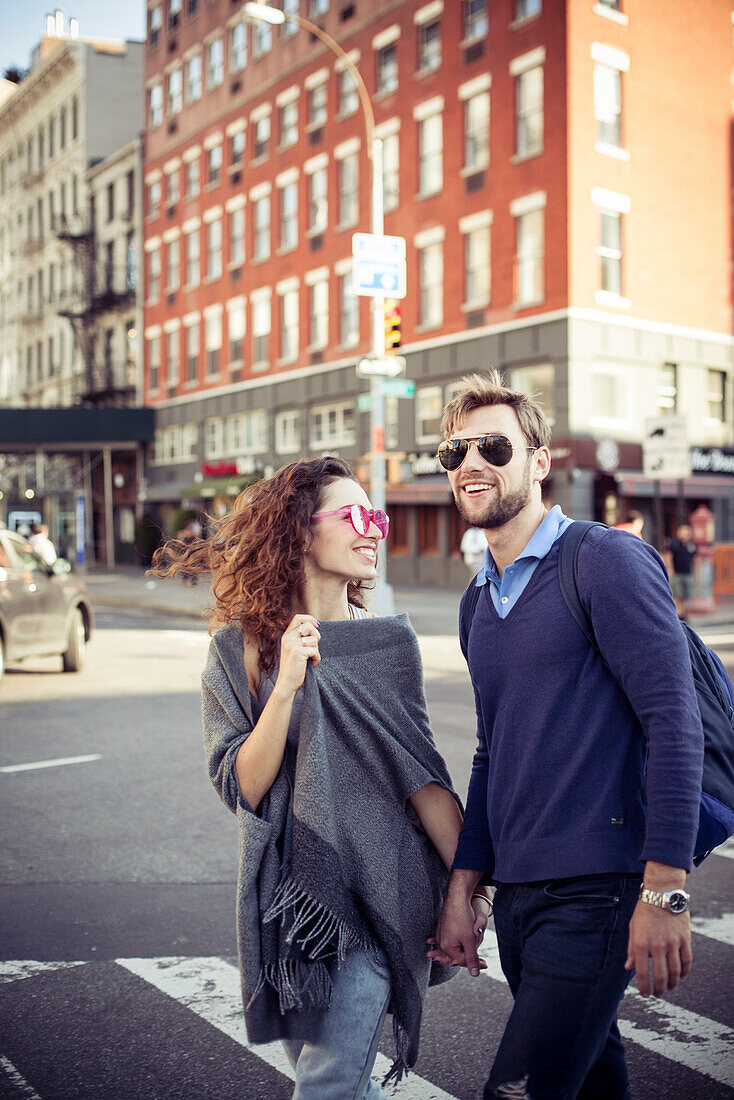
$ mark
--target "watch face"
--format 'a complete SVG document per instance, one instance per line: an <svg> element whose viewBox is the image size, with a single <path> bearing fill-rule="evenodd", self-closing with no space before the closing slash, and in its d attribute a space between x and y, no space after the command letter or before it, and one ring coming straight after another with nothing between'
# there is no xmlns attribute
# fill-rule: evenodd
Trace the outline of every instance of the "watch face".
<svg viewBox="0 0 734 1100"><path fill-rule="evenodd" d="M672 891L669 896L668 903L669 910L674 913L681 913L686 911L688 903L687 897L685 893L680 891Z"/></svg>

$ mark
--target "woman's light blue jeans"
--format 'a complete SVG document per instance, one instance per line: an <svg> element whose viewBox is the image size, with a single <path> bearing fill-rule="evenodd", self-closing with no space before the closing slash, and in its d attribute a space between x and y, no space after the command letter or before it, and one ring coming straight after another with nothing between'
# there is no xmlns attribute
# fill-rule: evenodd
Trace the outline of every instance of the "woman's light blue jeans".
<svg viewBox="0 0 734 1100"><path fill-rule="evenodd" d="M390 996L390 977L385 958L381 951L379 964L372 955L360 949L349 951L340 969L334 960L328 963L333 985L331 1005L323 1014L319 1033L307 1042L284 1040L283 1047L297 1075L293 1100L379 1100L387 1095L370 1077Z"/></svg>

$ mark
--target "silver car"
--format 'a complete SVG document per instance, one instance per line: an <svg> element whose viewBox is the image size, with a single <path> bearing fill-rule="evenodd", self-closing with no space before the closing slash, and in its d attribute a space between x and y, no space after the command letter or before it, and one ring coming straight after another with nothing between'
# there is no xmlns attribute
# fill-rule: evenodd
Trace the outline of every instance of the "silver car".
<svg viewBox="0 0 734 1100"><path fill-rule="evenodd" d="M24 538L0 525L0 678L6 665L34 657L61 655L64 671L75 672L83 667L86 645L92 636L94 617L85 584L71 573L69 563L59 557L52 566L45 563Z"/></svg>

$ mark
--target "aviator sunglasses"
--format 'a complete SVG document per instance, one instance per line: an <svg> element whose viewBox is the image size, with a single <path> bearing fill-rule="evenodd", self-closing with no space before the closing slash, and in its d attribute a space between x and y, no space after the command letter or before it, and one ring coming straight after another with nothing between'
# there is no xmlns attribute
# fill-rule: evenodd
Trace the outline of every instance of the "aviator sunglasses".
<svg viewBox="0 0 734 1100"><path fill-rule="evenodd" d="M511 461L513 454L513 445L508 437L500 434L489 434L476 437L464 438L456 438L443 441L439 446L437 452L437 458L444 469L448 471L455 471L462 465L468 453L471 444L475 443L480 457L491 465L499 467L506 465ZM531 453L538 448L528 447L524 449Z"/></svg>
<svg viewBox="0 0 734 1100"><path fill-rule="evenodd" d="M370 511L360 504L349 505L336 510L313 514L311 518L315 520L337 516L349 519L355 532L360 535L366 535L372 522L379 529L381 539L386 539L389 529L389 516L381 510Z"/></svg>

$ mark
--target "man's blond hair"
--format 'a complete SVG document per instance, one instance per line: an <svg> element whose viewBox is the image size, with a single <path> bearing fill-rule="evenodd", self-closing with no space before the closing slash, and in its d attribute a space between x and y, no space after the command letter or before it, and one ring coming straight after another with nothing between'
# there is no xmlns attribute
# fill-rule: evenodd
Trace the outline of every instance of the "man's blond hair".
<svg viewBox="0 0 734 1100"><path fill-rule="evenodd" d="M444 411L441 423L441 429L445 438L449 438L462 424L468 414L476 409L489 406L506 405L514 410L523 434L529 444L534 448L550 446L551 430L543 411L532 399L522 392L508 388L499 369L492 369L485 373L470 373L460 380L461 388L447 405Z"/></svg>

